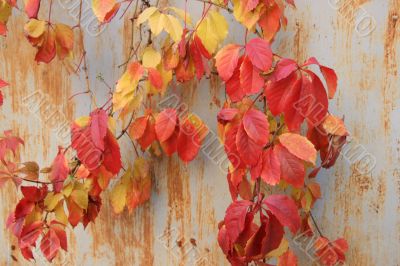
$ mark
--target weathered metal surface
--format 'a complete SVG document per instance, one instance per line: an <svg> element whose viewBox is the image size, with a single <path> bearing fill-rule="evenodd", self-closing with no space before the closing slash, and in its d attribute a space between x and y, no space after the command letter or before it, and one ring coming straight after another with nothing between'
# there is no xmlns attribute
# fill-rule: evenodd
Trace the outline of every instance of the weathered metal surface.
<svg viewBox="0 0 400 266"><path fill-rule="evenodd" d="M343 236L349 241L348 265L384 265L395 266L400 264L400 169L398 165L400 157L399 96L400 79L398 78L400 49L399 24L400 0L327 0L317 1L297 0L297 9L288 13L289 24L285 32L280 34L274 45L279 54L302 60L314 55L324 64L335 68L340 78L338 95L331 105L335 114L345 116L345 121L352 135L352 142L346 147L344 155L332 170L324 171L319 179L323 184L324 199L316 205L316 217L324 233L331 239ZM210 151L203 150L198 158L188 166L181 164L176 157L157 160L151 201L130 214L114 215L106 198L98 220L85 231L79 225L69 237L69 252L58 259L55 264L77 265L195 265L196 260L204 265L227 265L216 241L218 225L230 200L226 179L219 163L210 158ZM1 40L0 61L0 75L12 85L5 90L6 101L0 112L1 129L12 129L25 139L26 143L19 156L24 160L36 160L43 166L49 165L60 143L65 145L67 138L56 130L61 124L90 111L89 97L84 95L67 100L75 93L84 91L84 78L68 74L65 66L57 60L49 65L35 65L34 50L23 36L24 18L16 11L9 24L9 37ZM108 83L114 83L123 71L116 66L123 62L130 45L130 21L116 19L98 36L87 35L85 40L92 86L95 90L100 104L105 101L108 90L96 77L100 72ZM199 84L186 85L172 89L182 94L190 109L206 121L212 131L216 132L216 116L223 93L222 86L215 80L204 80ZM7 230L0 229L0 265L26 265L19 253L10 248L16 241ZM15 189L9 185L0 191L1 210L0 228L5 228L4 221L16 201ZM53 15L73 24L76 11L70 1L59 0L53 10L59 10ZM25 98L38 90L48 95L47 102L38 111L33 113ZM242 41L241 28L235 23L228 41ZM298 253L304 265L312 265L310 258L299 248ZM125 161L132 159L133 152L128 144L124 147ZM376 160L375 164L367 164L359 149ZM65 115L51 119L49 106ZM201 13L198 2L189 9ZM46 264L39 257L36 264ZM17 258L18 262L11 260L11 254ZM355 153L361 156L349 156Z"/></svg>

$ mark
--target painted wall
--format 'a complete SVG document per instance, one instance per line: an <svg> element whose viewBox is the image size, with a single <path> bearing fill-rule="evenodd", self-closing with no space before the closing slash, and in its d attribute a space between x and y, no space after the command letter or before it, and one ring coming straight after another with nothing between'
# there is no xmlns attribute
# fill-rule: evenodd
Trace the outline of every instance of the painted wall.
<svg viewBox="0 0 400 266"><path fill-rule="evenodd" d="M289 24L285 32L280 34L274 45L277 53L303 61L311 56L317 57L321 63L335 68L340 79L337 97L331 104L334 113L340 116L346 114L345 121L352 135L352 141L345 149L344 155L331 170L323 172L319 179L322 183L324 199L316 205L315 215L325 235L333 239L343 236L349 241L348 265L361 266L386 265L393 266L400 265L400 140L400 127L397 121L400 116L400 81L398 77L400 54L400 28L399 24L400 0L296 0L297 10L288 11ZM114 215L106 196L102 210L95 224L88 227L85 232L79 225L69 237L69 252L61 256L55 264L74 265L197 265L228 265L216 241L218 225L230 200L223 164L212 158L213 153L204 149L198 158L188 166L179 163L176 157L157 159L151 201L131 214ZM22 35L25 19L17 10L9 23L9 37L0 39L0 74L12 85L4 90L6 99L0 113L0 130L12 129L27 141L20 155L22 161L34 160L47 167L54 157L59 144L67 146L69 140L65 127L74 118L89 113L91 106L88 95L83 95L69 99L72 94L85 91L85 75L69 73L70 67L56 60L48 65L37 65L34 61L34 50ZM85 47L87 48L91 88L96 92L99 106L106 101L108 88L95 77L100 74L110 85L117 81L123 70L117 67L126 59L131 37L129 15L124 19L116 19L100 33L95 29L92 14L87 10ZM223 100L223 86L215 79L182 86L174 86L170 90L181 95L192 111L206 121L211 131L216 132L216 115ZM16 241L7 230L0 229L0 265L26 265L18 251L10 249ZM71 25L76 24L77 1L55 0L54 16ZM15 188L8 184L0 193L0 228L5 228L5 219L16 203ZM33 110L29 100L36 91L46 95L47 103L37 111ZM227 41L241 41L243 29L237 23L230 27L232 34ZM124 145L125 162L131 160L133 152L129 145ZM298 248L303 265L311 265L310 258ZM201 12L199 3L190 0L193 13ZM46 264L39 257L36 264ZM11 254L17 258L18 262L11 260ZM213 143L212 148L218 150L218 146Z"/></svg>

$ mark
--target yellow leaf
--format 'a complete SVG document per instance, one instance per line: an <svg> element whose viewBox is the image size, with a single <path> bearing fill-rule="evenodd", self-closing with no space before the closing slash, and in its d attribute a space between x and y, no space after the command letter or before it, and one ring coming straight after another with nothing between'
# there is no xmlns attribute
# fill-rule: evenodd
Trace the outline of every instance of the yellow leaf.
<svg viewBox="0 0 400 266"><path fill-rule="evenodd" d="M88 195L87 191L86 191L79 189L75 189L71 192L70 197L79 207L83 209L87 209L88 205Z"/></svg>
<svg viewBox="0 0 400 266"><path fill-rule="evenodd" d="M238 0L233 0L233 6L234 12L233 12L235 19L244 25L248 30L252 31L259 20L260 18L262 9L266 7L260 3L255 10L251 11L250 12L246 11L245 3L248 3Z"/></svg>
<svg viewBox="0 0 400 266"><path fill-rule="evenodd" d="M149 19L157 10L158 13L158 9L155 7L154 6L146 8L138 17L136 22L138 26L139 25L143 23Z"/></svg>
<svg viewBox="0 0 400 266"><path fill-rule="evenodd" d="M83 116L78 118L73 122L76 124L80 127L85 127L89 124L90 118L89 116Z"/></svg>
<svg viewBox="0 0 400 266"><path fill-rule="evenodd" d="M30 20L25 24L24 28L25 34L32 38L37 38L41 36L45 31L46 26L46 22L41 20L33 19Z"/></svg>
<svg viewBox="0 0 400 266"><path fill-rule="evenodd" d="M35 207L31 213L26 216L25 220L25 224L30 224L34 222L38 221L42 219L42 211L39 206L35 206Z"/></svg>
<svg viewBox="0 0 400 266"><path fill-rule="evenodd" d="M115 14L118 11L120 4L118 3L114 0L92 0L92 8L95 15L97 17L100 22L108 22Z"/></svg>
<svg viewBox="0 0 400 266"><path fill-rule="evenodd" d="M162 31L164 27L164 23L165 15L157 11L153 13L153 14L148 20L149 25L152 33L156 36L158 36Z"/></svg>
<svg viewBox="0 0 400 266"><path fill-rule="evenodd" d="M57 221L65 225L68 223L68 218L66 214L64 209L64 205L63 202L61 202L55 207L54 211L55 215Z"/></svg>
<svg viewBox="0 0 400 266"><path fill-rule="evenodd" d="M120 110L126 107L132 103L135 99L137 90L138 83L140 79L143 75L144 70L142 66L137 62L129 64L126 72L122 76L117 83L116 90L113 96L113 104L115 111Z"/></svg>
<svg viewBox="0 0 400 266"><path fill-rule="evenodd" d="M165 9L173 11L176 15L177 14L184 22L186 18L186 23L190 25L192 24L192 19L189 13L187 11L185 14L185 11L181 9L174 7L168 7Z"/></svg>
<svg viewBox="0 0 400 266"><path fill-rule="evenodd" d="M130 168L128 168L128 169L125 173L121 178L120 182L113 188L110 195L111 203L113 207L115 213L121 213L124 209L126 205L127 201L127 196L128 188L132 187L131 180L130 182L132 173Z"/></svg>
<svg viewBox="0 0 400 266"><path fill-rule="evenodd" d="M197 29L197 34L200 39L205 47L211 54L215 52L218 47L223 41L226 37L228 33L228 24L223 16L216 11L210 11L206 18L198 24Z"/></svg>
<svg viewBox="0 0 400 266"><path fill-rule="evenodd" d="M69 197L71 194L74 188L74 183L72 182L64 186L63 190L62 191L62 192L65 197Z"/></svg>
<svg viewBox="0 0 400 266"><path fill-rule="evenodd" d="M182 36L183 29L179 21L174 17L170 15L166 15L164 21L164 28L165 30L175 42L179 42Z"/></svg>
<svg viewBox="0 0 400 266"><path fill-rule="evenodd" d="M12 11L12 6L8 3L5 1L0 1L0 22L4 24L6 24L6 23L11 15Z"/></svg>
<svg viewBox="0 0 400 266"><path fill-rule="evenodd" d="M108 128L115 136L116 130L116 120L112 117L108 117Z"/></svg>
<svg viewBox="0 0 400 266"><path fill-rule="evenodd" d="M56 24L55 27L55 31L57 46L57 54L58 56L61 60L67 57L72 59L72 55L73 55L72 51L74 46L74 34L72 28L64 24Z"/></svg>
<svg viewBox="0 0 400 266"><path fill-rule="evenodd" d="M49 193L48 193L44 201L45 206L48 211L53 211L54 209L63 198L63 194L61 193L57 193L51 192Z"/></svg>
<svg viewBox="0 0 400 266"><path fill-rule="evenodd" d="M157 66L161 61L161 54L152 47L150 46L149 46L145 48L143 52L142 61L143 66L147 68L156 68Z"/></svg>

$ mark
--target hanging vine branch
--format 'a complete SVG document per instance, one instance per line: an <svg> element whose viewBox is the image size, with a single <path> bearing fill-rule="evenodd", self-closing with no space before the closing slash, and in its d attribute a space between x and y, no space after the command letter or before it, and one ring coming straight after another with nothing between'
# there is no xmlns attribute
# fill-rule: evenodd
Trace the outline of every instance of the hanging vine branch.
<svg viewBox="0 0 400 266"><path fill-rule="evenodd" d="M47 21L37 16L41 7L41 0L28 0L22 9L29 19L24 28L26 38L36 50L35 61L48 64L56 57L77 67L74 73L84 72L86 90L69 98L85 93L90 94L95 107L88 116L77 118L71 125L71 145L65 149L61 146L51 166L42 168L35 162L15 163L13 154L24 141L7 130L0 139L0 186L10 179L23 194L7 221L7 226L17 238L22 255L29 260L34 259L32 249L38 243L43 254L51 262L62 248L67 251L66 226L87 225L95 220L102 206L102 194L113 179L118 179L111 191L111 204L115 212L131 211L150 198L152 184L150 156L177 156L184 162L190 162L196 157L207 134L207 126L196 116L174 108L159 109L155 103L166 94L172 80L183 83L218 74L225 87L226 101L217 116L222 141L230 164L227 177L232 203L228 206L224 220L220 222L216 239L231 265L247 265L253 262L261 266L277 259L278 265L297 265L297 257L287 244L291 236L301 233L311 237L316 233L315 253L323 265L334 265L344 262L348 243L342 238L330 242L322 233L311 211L314 204L321 196L321 189L315 178L321 168L329 168L334 165L348 134L342 120L328 112L329 99L334 97L337 87L337 77L333 69L322 65L313 56L303 63L277 55L270 49L277 32L286 24L285 9L295 7L294 0L196 0L202 7L201 18L194 24L185 1L185 10L171 6L161 7L146 0L115 1L111 0L92 0L93 11L101 25L108 23L120 13L120 19L131 13L131 38L126 60L119 66L124 72L113 89L100 77L109 90L110 96L101 108L97 106L95 96L91 89L84 33L81 23L83 1L80 0L78 25L70 26L56 22L53 4L50 0ZM246 30L241 43L223 44L229 33L229 25L224 15L234 17ZM118 141L125 135L130 139L136 158L129 165L123 166ZM17 8L15 0L0 0L0 34L7 35L6 24L13 8ZM78 32L79 54L74 58L75 28ZM325 80L309 69L309 65L317 66ZM71 148L75 153L71 158L66 158L66 151ZM273 188L274 193L266 193L262 186ZM9 85L0 79L0 88ZM119 124L123 125L120 131L116 129ZM291 233L285 234L285 227ZM318 155L321 163L317 165Z"/></svg>

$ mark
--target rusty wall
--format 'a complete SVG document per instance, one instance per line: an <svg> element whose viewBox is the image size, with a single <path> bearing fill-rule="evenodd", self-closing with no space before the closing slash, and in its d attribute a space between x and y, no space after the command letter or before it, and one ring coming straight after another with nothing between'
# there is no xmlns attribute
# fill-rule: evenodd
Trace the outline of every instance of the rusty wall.
<svg viewBox="0 0 400 266"><path fill-rule="evenodd" d="M345 237L349 242L348 265L361 266L387 265L392 266L400 265L400 138L400 127L398 123L400 116L400 81L398 77L400 53L400 28L399 24L400 0L296 0L297 9L288 12L288 27L277 39L274 45L279 54L295 58L301 61L313 55L321 62L336 69L339 77L339 92L332 104L333 112L340 116L345 115L345 121L353 137L335 167L328 171L324 171L319 179L323 184L323 200L317 204L315 213L322 230L330 238ZM151 201L130 214L114 215L107 198L97 221L86 230L79 226L69 236L69 253L61 255L56 264L69 265L196 265L195 260L200 265L227 265L216 241L218 221L222 219L230 198L225 176L220 163L216 163L207 151L202 151L197 159L189 165L182 165L176 157L160 159L154 172L154 182ZM85 77L68 73L68 67L57 60L48 65L37 65L34 61L34 51L23 36L24 18L16 11L9 24L9 37L0 39L0 75L12 85L4 90L6 99L0 112L1 130L12 129L26 140L26 144L19 155L24 160L36 160L43 166L49 165L57 150L57 146L69 139L56 130L61 124L90 111L89 99L86 94L69 100L70 95L84 91ZM129 20L116 19L100 33L91 27L89 14L85 43L88 54L90 81L100 104L105 101L108 89L96 76L100 75L112 85L122 73L118 65L124 62L130 42ZM216 116L223 93L222 85L214 79L171 89L181 92L191 111L203 118L212 131L216 132ZM11 250L15 240L8 231L0 229L0 265L26 265L18 251ZM5 228L5 219L16 201L15 189L10 184L0 191L0 228ZM73 25L75 11L68 1L56 0L56 16ZM25 98L38 90L46 94L47 103L34 113L27 103ZM50 120L47 106L65 114L53 124ZM237 24L233 24L228 41L234 41L242 30ZM297 251L304 265L311 265L310 258L301 250ZM129 160L134 151L124 148L125 160ZM194 13L200 12L199 4L193 4ZM36 264L46 264L39 257Z"/></svg>

